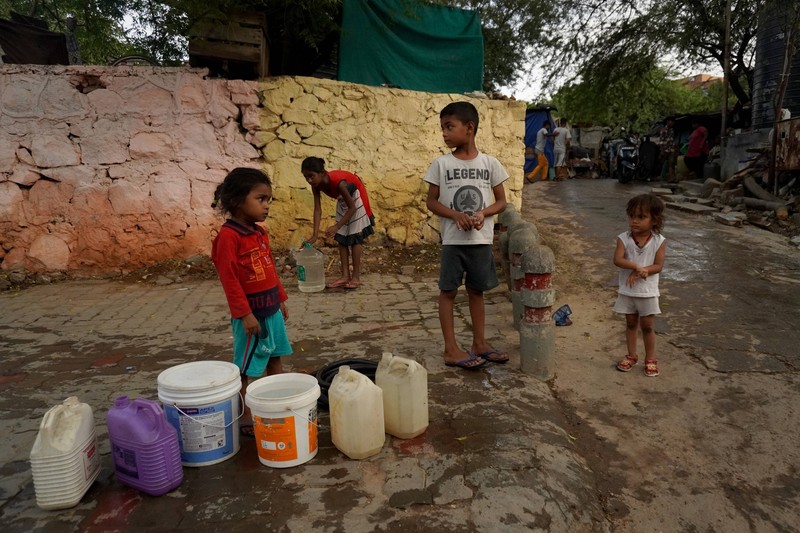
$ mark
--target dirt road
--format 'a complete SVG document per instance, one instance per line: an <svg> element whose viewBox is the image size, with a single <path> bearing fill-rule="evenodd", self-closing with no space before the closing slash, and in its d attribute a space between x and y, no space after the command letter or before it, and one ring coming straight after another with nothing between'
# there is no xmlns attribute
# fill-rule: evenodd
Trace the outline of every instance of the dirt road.
<svg viewBox="0 0 800 533"><path fill-rule="evenodd" d="M706 315L720 314L726 305L709 309L703 293L722 292L707 284L701 289L662 279L662 315L656 324L661 375L656 378L644 377L641 363L631 373L618 372L613 365L624 353L624 320L611 311L616 290L612 257L615 232L600 240L591 210L582 210L576 202L565 203L571 196L596 194L616 184L573 180L569 182L536 184L526 187L523 203L523 217L536 223L544 241L554 249L557 259L557 306L568 303L573 311L573 326L557 328L557 376L550 386L572 424L571 439L594 473L595 488L614 532L695 531L743 532L800 531L800 455L797 419L800 377L792 362L797 353L778 353L785 348L765 348L770 342L769 332L755 326L763 335L744 333ZM670 214L673 230L697 227L722 239L733 230L690 215ZM613 196L620 222L617 233L625 229L624 195L648 190L644 187ZM748 303L726 294L737 292L733 286L719 296L746 316ZM797 270L792 271L776 293L798 290ZM738 268L745 269L756 244L741 245ZM754 316L762 316L770 303L768 293L763 301L751 302ZM798 251L787 246L781 253L794 265L800 264ZM721 347L739 342L752 348L727 355ZM762 246L776 246L772 236L764 232ZM571 185L575 191L556 190Z"/></svg>

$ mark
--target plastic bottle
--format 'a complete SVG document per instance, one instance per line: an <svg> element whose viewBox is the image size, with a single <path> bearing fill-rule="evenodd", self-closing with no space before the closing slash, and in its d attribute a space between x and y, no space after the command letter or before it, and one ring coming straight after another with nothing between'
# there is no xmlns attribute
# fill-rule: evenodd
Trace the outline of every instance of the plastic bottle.
<svg viewBox="0 0 800 533"><path fill-rule="evenodd" d="M167 422L165 414L158 402L144 399L137 399L131 402L127 396L119 396L107 414L107 426L116 475L119 482L154 496L160 496L179 486L183 480L183 473L178 436L174 427Z"/></svg>
<svg viewBox="0 0 800 533"><path fill-rule="evenodd" d="M415 437L423 433L427 428L429 421L427 379L427 372L425 368L414 360L396 356L389 352L384 352L376 371L376 384L383 390L383 402L385 426L386 433L402 439L407 439Z"/></svg>
<svg viewBox="0 0 800 533"><path fill-rule="evenodd" d="M305 243L300 251L295 252L295 259L297 263L297 276L299 288L301 292L316 292L324 290L325 286L324 267L324 263L325 257L323 253L316 249L311 244Z"/></svg>
<svg viewBox="0 0 800 533"><path fill-rule="evenodd" d="M100 463L92 408L73 396L47 411L40 424L40 428L30 454L31 466L37 505L45 510L64 509L77 505L98 475L100 470Z"/></svg>
<svg viewBox="0 0 800 533"><path fill-rule="evenodd" d="M346 366L340 367L328 390L332 442L340 451L352 459L362 459L377 454L382 449L385 439L382 390L366 376Z"/></svg>

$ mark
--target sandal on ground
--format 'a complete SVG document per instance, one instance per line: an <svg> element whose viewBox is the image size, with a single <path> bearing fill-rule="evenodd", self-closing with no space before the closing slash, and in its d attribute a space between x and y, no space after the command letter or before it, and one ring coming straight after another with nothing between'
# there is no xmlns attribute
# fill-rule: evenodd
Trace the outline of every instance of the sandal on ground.
<svg viewBox="0 0 800 533"><path fill-rule="evenodd" d="M654 377L659 375L658 362L656 359L645 359L644 364L645 364L644 369L644 374L648 377Z"/></svg>
<svg viewBox="0 0 800 533"><path fill-rule="evenodd" d="M357 289L360 285L360 280L351 280L343 285L345 289Z"/></svg>
<svg viewBox="0 0 800 533"><path fill-rule="evenodd" d="M254 437L254 426L250 424L244 424L240 425L240 433L242 436L249 437Z"/></svg>
<svg viewBox="0 0 800 533"><path fill-rule="evenodd" d="M349 283L349 280L338 279L336 280L326 284L326 288L337 288L345 286Z"/></svg>
<svg viewBox="0 0 800 533"><path fill-rule="evenodd" d="M638 357L633 356L626 354L625 358L618 362L616 366L619 371L626 372L630 371L638 362Z"/></svg>
<svg viewBox="0 0 800 533"><path fill-rule="evenodd" d="M461 368L467 370L477 370L486 363L486 360L481 359L474 354L470 352L469 357L456 362L445 361L445 365L449 367L456 367Z"/></svg>
<svg viewBox="0 0 800 533"><path fill-rule="evenodd" d="M477 357L488 362L493 363L504 364L508 362L509 358L507 354L503 352L499 351L495 349L491 349L481 353L476 353Z"/></svg>

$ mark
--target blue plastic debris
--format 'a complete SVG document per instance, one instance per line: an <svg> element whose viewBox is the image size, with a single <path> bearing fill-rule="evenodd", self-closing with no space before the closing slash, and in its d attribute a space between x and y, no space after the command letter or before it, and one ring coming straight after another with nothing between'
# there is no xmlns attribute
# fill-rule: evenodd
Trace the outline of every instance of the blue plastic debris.
<svg viewBox="0 0 800 533"><path fill-rule="evenodd" d="M552 314L552 319L555 320L555 326L568 326L572 324L572 321L568 318L572 313L572 311L568 304L563 305L557 310Z"/></svg>

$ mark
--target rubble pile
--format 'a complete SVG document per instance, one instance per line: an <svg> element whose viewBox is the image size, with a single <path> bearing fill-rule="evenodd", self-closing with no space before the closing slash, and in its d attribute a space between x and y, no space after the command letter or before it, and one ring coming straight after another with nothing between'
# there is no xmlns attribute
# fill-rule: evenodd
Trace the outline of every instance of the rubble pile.
<svg viewBox="0 0 800 533"><path fill-rule="evenodd" d="M765 148L744 168L723 182L715 179L681 181L674 186L680 191L669 189L654 190L663 197L668 207L681 210L713 215L718 222L733 226L740 226L747 223L789 237L793 243L800 245L800 172L796 171L777 172L778 189L776 194L767 189L768 175L769 150Z"/></svg>

